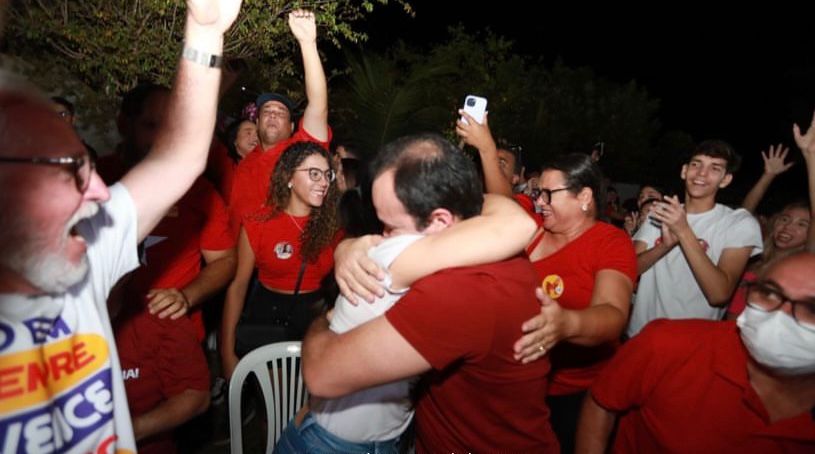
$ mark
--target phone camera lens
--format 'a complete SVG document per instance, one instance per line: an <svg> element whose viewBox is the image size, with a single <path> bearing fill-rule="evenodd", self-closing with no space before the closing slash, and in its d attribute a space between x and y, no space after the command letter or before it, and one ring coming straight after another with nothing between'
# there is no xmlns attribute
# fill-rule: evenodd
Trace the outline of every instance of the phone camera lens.
<svg viewBox="0 0 815 454"><path fill-rule="evenodd" d="M467 100L467 106L471 107L475 106L476 102L475 99L470 98L470 99Z"/></svg>

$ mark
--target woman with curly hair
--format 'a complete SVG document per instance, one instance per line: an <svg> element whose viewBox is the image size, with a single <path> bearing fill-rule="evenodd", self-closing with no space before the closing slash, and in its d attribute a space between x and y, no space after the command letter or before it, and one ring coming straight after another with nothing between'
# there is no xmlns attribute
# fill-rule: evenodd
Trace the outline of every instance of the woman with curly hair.
<svg viewBox="0 0 815 454"><path fill-rule="evenodd" d="M222 321L221 352L225 376L230 377L239 357L258 347L267 343L301 339L312 319L319 311L322 301L320 289L322 279L333 269L333 250L339 236L336 209L338 197L334 171L327 152L317 144L309 142L297 142L288 147L281 156L272 175L266 207L244 218L238 245L238 264L236 274L227 291ZM254 270L257 269L257 280L249 292Z"/></svg>

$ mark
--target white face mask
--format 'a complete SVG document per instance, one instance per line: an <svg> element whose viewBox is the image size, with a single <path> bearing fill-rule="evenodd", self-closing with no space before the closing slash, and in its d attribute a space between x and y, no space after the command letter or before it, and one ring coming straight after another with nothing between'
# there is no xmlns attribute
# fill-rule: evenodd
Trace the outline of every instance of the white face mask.
<svg viewBox="0 0 815 454"><path fill-rule="evenodd" d="M766 312L747 305L737 320L742 340L753 359L759 363L780 374L789 376L815 374L815 331L806 329L798 324L791 316L779 310Z"/></svg>

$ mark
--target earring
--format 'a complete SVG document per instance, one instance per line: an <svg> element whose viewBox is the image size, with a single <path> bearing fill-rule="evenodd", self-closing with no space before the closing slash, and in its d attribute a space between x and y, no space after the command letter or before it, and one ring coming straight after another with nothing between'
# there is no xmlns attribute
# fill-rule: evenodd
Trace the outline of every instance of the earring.
<svg viewBox="0 0 815 454"><path fill-rule="evenodd" d="M289 189L292 189L293 185L292 182L290 182L287 184L287 188Z"/></svg>
<svg viewBox="0 0 815 454"><path fill-rule="evenodd" d="M581 209L583 212L587 212L588 210L588 205L584 203L583 205L582 203Z"/></svg>

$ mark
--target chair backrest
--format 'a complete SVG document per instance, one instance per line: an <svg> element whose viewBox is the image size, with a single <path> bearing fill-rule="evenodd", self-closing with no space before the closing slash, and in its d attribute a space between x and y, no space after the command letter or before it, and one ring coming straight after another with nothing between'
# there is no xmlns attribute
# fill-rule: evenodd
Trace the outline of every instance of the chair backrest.
<svg viewBox="0 0 815 454"><path fill-rule="evenodd" d="M254 374L259 384L265 405L268 424L266 448L266 453L271 453L277 441L290 420L307 400L307 392L302 378L301 353L301 341L281 342L260 347L252 351L242 358L236 367L229 383L229 417L231 453L238 454L243 452L241 405L241 396L246 380L250 374Z"/></svg>

